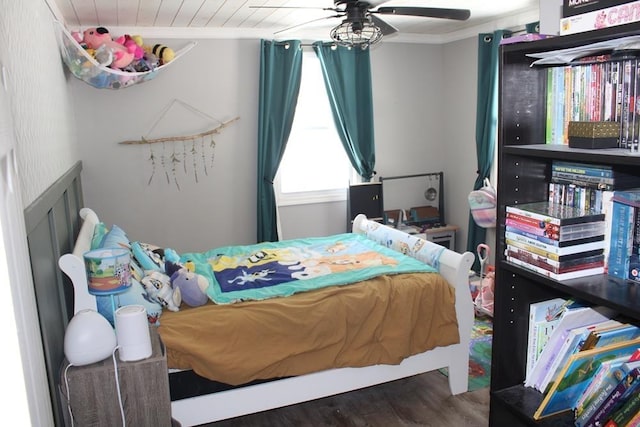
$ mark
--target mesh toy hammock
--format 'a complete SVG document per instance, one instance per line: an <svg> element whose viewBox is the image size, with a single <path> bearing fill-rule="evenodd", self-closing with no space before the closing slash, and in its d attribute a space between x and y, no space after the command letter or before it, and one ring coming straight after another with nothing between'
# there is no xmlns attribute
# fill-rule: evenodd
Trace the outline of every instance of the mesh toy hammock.
<svg viewBox="0 0 640 427"><path fill-rule="evenodd" d="M159 72L174 63L177 59L196 45L196 42L192 42L176 52L173 60L152 70L144 72L129 72L110 68L104 65L100 65L73 37L60 21L55 21L57 32L58 43L63 61L74 76L92 86L101 89L119 89L124 88L153 79Z"/></svg>

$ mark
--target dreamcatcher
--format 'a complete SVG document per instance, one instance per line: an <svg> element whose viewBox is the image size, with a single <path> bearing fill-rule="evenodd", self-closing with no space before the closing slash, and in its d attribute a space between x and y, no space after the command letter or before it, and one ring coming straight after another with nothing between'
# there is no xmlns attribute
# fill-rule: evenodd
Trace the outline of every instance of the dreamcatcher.
<svg viewBox="0 0 640 427"><path fill-rule="evenodd" d="M182 170L186 176L190 169L193 174L195 182L198 183L200 175L208 175L209 171L213 166L216 142L213 135L219 134L225 127L239 119L238 117L225 121L218 120L182 101L174 99L167 105L149 131L148 136L164 118L173 105L178 103L189 111L194 113L214 123L216 126L206 131L190 135L176 136L150 139L143 137L138 140L123 141L118 144L133 145L147 144L149 148L149 160L152 169L148 182L149 186L157 173L163 173L168 184L174 183L179 191L178 171ZM161 151L157 149L155 144L161 144Z"/></svg>

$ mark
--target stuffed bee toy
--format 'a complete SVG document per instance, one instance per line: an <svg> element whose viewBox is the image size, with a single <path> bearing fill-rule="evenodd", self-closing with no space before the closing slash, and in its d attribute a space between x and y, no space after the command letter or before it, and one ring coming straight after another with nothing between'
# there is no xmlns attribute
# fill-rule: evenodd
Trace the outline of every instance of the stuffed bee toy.
<svg viewBox="0 0 640 427"><path fill-rule="evenodd" d="M162 65L167 64L175 58L175 52L170 48L165 45L161 44L155 44L151 49L151 53L157 57Z"/></svg>

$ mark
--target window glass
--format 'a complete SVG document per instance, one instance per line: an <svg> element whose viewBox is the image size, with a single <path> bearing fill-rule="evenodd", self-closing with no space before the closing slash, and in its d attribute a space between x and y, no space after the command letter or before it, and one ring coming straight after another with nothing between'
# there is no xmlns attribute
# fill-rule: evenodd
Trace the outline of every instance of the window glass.
<svg viewBox="0 0 640 427"><path fill-rule="evenodd" d="M326 92L319 61L314 52L305 52L303 59L300 93L291 132L279 170L275 185L279 205L314 203L346 199L346 192L352 172L352 168L336 131L331 110Z"/></svg>

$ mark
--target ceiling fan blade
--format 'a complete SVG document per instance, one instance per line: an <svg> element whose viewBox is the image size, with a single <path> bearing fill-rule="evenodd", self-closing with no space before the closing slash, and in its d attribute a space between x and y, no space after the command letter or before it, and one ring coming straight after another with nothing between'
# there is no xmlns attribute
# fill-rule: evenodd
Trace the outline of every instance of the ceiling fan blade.
<svg viewBox="0 0 640 427"><path fill-rule="evenodd" d="M449 19L456 20L467 20L470 16L470 11L466 9L430 8L418 7L381 7L370 13L375 13L393 15L404 15L424 17Z"/></svg>
<svg viewBox="0 0 640 427"><path fill-rule="evenodd" d="M381 30L383 35L385 36L398 32L397 28L389 24L380 18L374 15L371 15L372 22Z"/></svg>
<svg viewBox="0 0 640 427"><path fill-rule="evenodd" d="M274 34L277 34L291 30L311 23L334 18L339 18L343 16L342 14L336 14L338 15L333 15L319 18L292 26L279 30L274 32Z"/></svg>
<svg viewBox="0 0 640 427"><path fill-rule="evenodd" d="M298 9L317 10L332 11L339 12L339 10L335 8L322 7L300 6L267 6L251 5L247 7L249 8L264 9Z"/></svg>

